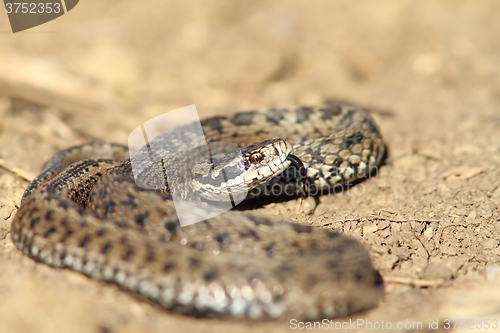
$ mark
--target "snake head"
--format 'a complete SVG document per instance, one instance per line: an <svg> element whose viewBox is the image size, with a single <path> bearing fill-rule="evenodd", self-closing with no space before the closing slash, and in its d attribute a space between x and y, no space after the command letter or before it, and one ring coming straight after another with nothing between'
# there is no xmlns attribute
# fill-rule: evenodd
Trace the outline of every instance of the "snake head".
<svg viewBox="0 0 500 333"><path fill-rule="evenodd" d="M249 191L279 175L289 167L295 161L289 158L292 148L291 143L285 139L278 139L268 140L247 147L242 150L238 149L232 151L222 156L216 156L210 161L203 161L198 163L193 168L194 178L192 182L192 186L203 198L213 201L228 201L229 195L238 197L245 196Z"/></svg>

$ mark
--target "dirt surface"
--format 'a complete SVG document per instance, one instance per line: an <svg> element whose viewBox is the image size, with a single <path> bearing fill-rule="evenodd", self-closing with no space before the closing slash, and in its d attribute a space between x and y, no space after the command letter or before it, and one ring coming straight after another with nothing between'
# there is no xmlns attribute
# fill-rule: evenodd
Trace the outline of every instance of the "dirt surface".
<svg viewBox="0 0 500 333"><path fill-rule="evenodd" d="M46 267L22 255L11 243L9 228L27 181L56 150L94 139L124 142L135 127L154 117L186 105L196 104L201 117L247 109L292 104L317 104L340 98L372 109L391 153L377 176L342 194L322 197L316 208L312 199L267 205L256 213L288 217L293 221L339 230L362 241L369 249L375 264L386 281L386 299L374 310L337 321L350 331L356 328L347 324L363 319L392 331L428 331L430 321L445 329L448 318L476 319L470 328L478 328L481 320L500 321L500 270L500 38L500 1L466 1L246 1L123 1L82 1L67 15L24 33L10 34L7 19L0 21L0 273L0 332L104 332L285 332L295 328L289 322L258 323L197 319L169 313L120 291L117 287L93 281L73 272ZM370 331L370 325L358 322L360 331Z"/></svg>

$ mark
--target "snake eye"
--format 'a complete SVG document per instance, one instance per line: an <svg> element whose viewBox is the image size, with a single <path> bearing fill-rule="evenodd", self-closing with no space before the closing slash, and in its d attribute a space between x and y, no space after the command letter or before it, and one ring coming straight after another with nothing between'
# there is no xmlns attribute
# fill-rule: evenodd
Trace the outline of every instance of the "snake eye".
<svg viewBox="0 0 500 333"><path fill-rule="evenodd" d="M261 162L264 158L264 155L262 153L258 152L251 154L251 155L249 159L251 163L257 163Z"/></svg>

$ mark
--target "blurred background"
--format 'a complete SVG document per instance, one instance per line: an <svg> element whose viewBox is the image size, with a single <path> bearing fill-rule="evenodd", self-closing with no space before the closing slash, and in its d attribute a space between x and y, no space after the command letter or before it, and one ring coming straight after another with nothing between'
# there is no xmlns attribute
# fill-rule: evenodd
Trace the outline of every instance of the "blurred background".
<svg viewBox="0 0 500 333"><path fill-rule="evenodd" d="M498 227L500 196L500 128L500 26L498 1L338 0L185 1L155 0L110 0L102 1L80 1L74 9L56 20L13 35L6 14L0 13L0 209L0 264L7 273L0 278L0 295L5 298L0 307L0 332L151 332L207 330L211 331L288 330L288 324L252 324L249 328L239 323L200 320L169 314L104 285L93 282L77 274L53 270L21 256L10 242L9 225L25 186L56 150L91 140L126 142L129 133L143 122L174 109L195 103L201 117L255 108L294 104L318 104L331 100L347 101L373 109L391 153L378 179L365 182L371 198L339 196L324 199L312 215L298 213L298 202L267 208L266 214L288 215L291 219L317 225L337 220L336 228L361 239L372 251L376 266L388 280L388 300L368 316L371 320L416 321L440 320L449 315L465 317L500 316L500 297L493 273L500 258ZM338 222L341 218L382 214L411 223L394 224L367 219L349 224Z"/></svg>
<svg viewBox="0 0 500 333"><path fill-rule="evenodd" d="M90 112L100 109L102 118L112 114L115 120L107 126L120 127L117 111L121 117L133 119L131 125L167 110L195 103L203 114L284 104L316 104L328 99L343 99L388 109L404 114L405 105L416 100L430 104L452 102L459 94L470 95L467 100L476 105L492 94L498 97L499 92L487 90L499 86L497 56L500 40L491 36L498 32L500 23L494 18L500 6L496 1L455 1L452 5L445 1L317 1L313 4L305 1L279 1L239 2L223 1L150 1L140 5L133 1L118 1L80 2L74 11L46 24L15 34L11 33L6 16L0 21L0 79L3 89L26 89L26 94L38 94L41 99L56 96L61 101ZM471 92L470 85L484 87ZM84 129L94 135L100 135L91 128ZM484 85L489 80L497 84Z"/></svg>

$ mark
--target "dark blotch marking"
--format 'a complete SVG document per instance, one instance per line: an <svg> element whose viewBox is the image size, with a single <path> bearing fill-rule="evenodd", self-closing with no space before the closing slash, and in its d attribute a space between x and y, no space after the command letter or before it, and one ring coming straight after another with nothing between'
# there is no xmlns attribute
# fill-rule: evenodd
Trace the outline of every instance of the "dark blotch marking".
<svg viewBox="0 0 500 333"><path fill-rule="evenodd" d="M30 222L30 228L33 229L34 229L39 222L40 222L40 218L38 217L34 217L36 218L32 218Z"/></svg>
<svg viewBox="0 0 500 333"><path fill-rule="evenodd" d="M69 207L69 205L67 201L63 200L59 201L59 207L64 208L62 209L67 210Z"/></svg>
<svg viewBox="0 0 500 333"><path fill-rule="evenodd" d="M272 224L268 219L256 216L253 216L249 215L248 217L256 226L263 225L272 226Z"/></svg>
<svg viewBox="0 0 500 333"><path fill-rule="evenodd" d="M38 215L39 211L39 209L37 208L31 208L33 209L29 210L29 213L31 216Z"/></svg>
<svg viewBox="0 0 500 333"><path fill-rule="evenodd" d="M100 229L96 232L96 236L101 237L105 235L106 233L106 229L102 228Z"/></svg>
<svg viewBox="0 0 500 333"><path fill-rule="evenodd" d="M320 110L322 114L322 119L324 120L328 120L335 116L339 115L341 112L341 106L338 104L331 104L333 105L328 105L324 107L323 106Z"/></svg>
<svg viewBox="0 0 500 333"><path fill-rule="evenodd" d="M190 258L189 260L190 266L194 268L198 268L200 266L201 262L196 258Z"/></svg>
<svg viewBox="0 0 500 333"><path fill-rule="evenodd" d="M101 248L100 253L105 255L106 254L107 254L112 247L111 243L107 242L109 243L107 243Z"/></svg>
<svg viewBox="0 0 500 333"><path fill-rule="evenodd" d="M266 134L268 133L264 130L260 129L261 130L257 130L255 133L256 136L263 136L261 135Z"/></svg>
<svg viewBox="0 0 500 333"><path fill-rule="evenodd" d="M255 240L259 240L259 237L255 231L251 229L249 229L243 232L240 232L240 237L245 238L251 238Z"/></svg>
<svg viewBox="0 0 500 333"><path fill-rule="evenodd" d="M339 238L340 236L340 234L336 232L327 232L327 237L331 239Z"/></svg>
<svg viewBox="0 0 500 333"><path fill-rule="evenodd" d="M352 119L354 115L357 111L353 109L351 110L349 110L347 114L337 123L336 128L338 130L344 129L352 124L353 119Z"/></svg>
<svg viewBox="0 0 500 333"><path fill-rule="evenodd" d="M74 232L74 231L70 229L67 229L65 233L61 239L60 241L63 243L65 243L68 237L69 238Z"/></svg>
<svg viewBox="0 0 500 333"><path fill-rule="evenodd" d="M96 190L93 191L93 197L96 199L101 199L106 197L107 195L107 189L109 188L103 187L105 188L100 188L98 191Z"/></svg>
<svg viewBox="0 0 500 333"><path fill-rule="evenodd" d="M354 272L353 275L353 279L357 282L359 282L363 279L363 275L359 272Z"/></svg>
<svg viewBox="0 0 500 333"><path fill-rule="evenodd" d="M206 126L212 129L213 130L218 131L220 134L223 130L223 126L222 128L221 120L224 118L220 116L217 116L212 118L207 119L203 122L203 126Z"/></svg>
<svg viewBox="0 0 500 333"><path fill-rule="evenodd" d="M79 215L83 215L87 213L87 211L85 207L79 206L78 205L77 210ZM86 226L86 222L84 220L81 220L77 222L82 226Z"/></svg>
<svg viewBox="0 0 500 333"><path fill-rule="evenodd" d="M310 107L299 107L296 111L296 121L297 123L301 123L306 121L309 120L310 115L314 112L314 108Z"/></svg>
<svg viewBox="0 0 500 333"><path fill-rule="evenodd" d="M84 248L90 240L90 239L89 235L85 235L82 239L79 244L80 247Z"/></svg>
<svg viewBox="0 0 500 333"><path fill-rule="evenodd" d="M206 282L210 282L216 279L218 276L219 275L217 270L215 269L210 269L209 271L205 273L203 277Z"/></svg>
<svg viewBox="0 0 500 333"><path fill-rule="evenodd" d="M270 243L264 247L264 249L267 253L267 255L271 257L274 253L276 249L274 243Z"/></svg>
<svg viewBox="0 0 500 333"><path fill-rule="evenodd" d="M232 122L233 124L238 126L243 125L250 125L253 121L253 119L256 113L255 111L250 111L252 112L245 112L234 114L236 115L232 118Z"/></svg>
<svg viewBox="0 0 500 333"><path fill-rule="evenodd" d="M57 231L57 228L55 226L51 226L44 234L43 237L47 238L48 237L53 233Z"/></svg>
<svg viewBox="0 0 500 333"><path fill-rule="evenodd" d="M150 250L148 250L147 253L146 260L147 262L151 262L155 260L156 259L156 255L154 251Z"/></svg>
<svg viewBox="0 0 500 333"><path fill-rule="evenodd" d="M179 223L176 221L170 221L172 222L165 223L164 228L165 226L165 229L171 232L175 232L178 228L179 227Z"/></svg>
<svg viewBox="0 0 500 333"><path fill-rule="evenodd" d="M116 210L117 205L116 203L112 201L108 201L106 205L106 214L110 215L111 214ZM133 206L131 205L127 207L131 207L129 209L136 206L136 205Z"/></svg>
<svg viewBox="0 0 500 333"><path fill-rule="evenodd" d="M162 270L165 273L167 273L173 270L174 268L175 270L176 265L172 262L168 262L163 265Z"/></svg>
<svg viewBox="0 0 500 333"><path fill-rule="evenodd" d="M217 234L214 238L219 244L221 247L225 246L229 244L230 240L229 236L225 233L219 233L221 234Z"/></svg>
<svg viewBox="0 0 500 333"><path fill-rule="evenodd" d="M124 245L128 244L128 238L126 236L122 236L119 241L120 244Z"/></svg>
<svg viewBox="0 0 500 333"><path fill-rule="evenodd" d="M311 233L312 231L312 227L310 226L306 226L298 224L293 224L291 225L293 230L298 233Z"/></svg>
<svg viewBox="0 0 500 333"><path fill-rule="evenodd" d="M129 261L134 253L135 252L131 249L127 249L125 253L123 254L122 259L125 261Z"/></svg>
<svg viewBox="0 0 500 333"><path fill-rule="evenodd" d="M148 219L148 214L143 213L145 214L140 214L136 216L135 220L136 224L142 227L146 224L146 220Z"/></svg>
<svg viewBox="0 0 500 333"><path fill-rule="evenodd" d="M45 218L48 221L53 221L53 219L54 215L52 211L48 211L47 213L46 211Z"/></svg>
<svg viewBox="0 0 500 333"><path fill-rule="evenodd" d="M343 149L347 149L351 147L353 145L361 142L364 138L364 137L363 133L357 132L347 137L346 137L344 141L341 143L340 148Z"/></svg>
<svg viewBox="0 0 500 333"><path fill-rule="evenodd" d="M272 109L268 109L266 115L266 120L269 122L277 124L285 117L286 111L285 109L281 109L271 108Z"/></svg>
<svg viewBox="0 0 500 333"><path fill-rule="evenodd" d="M127 207L136 207L137 205L135 196L129 193L127 193L127 198L124 203Z"/></svg>

